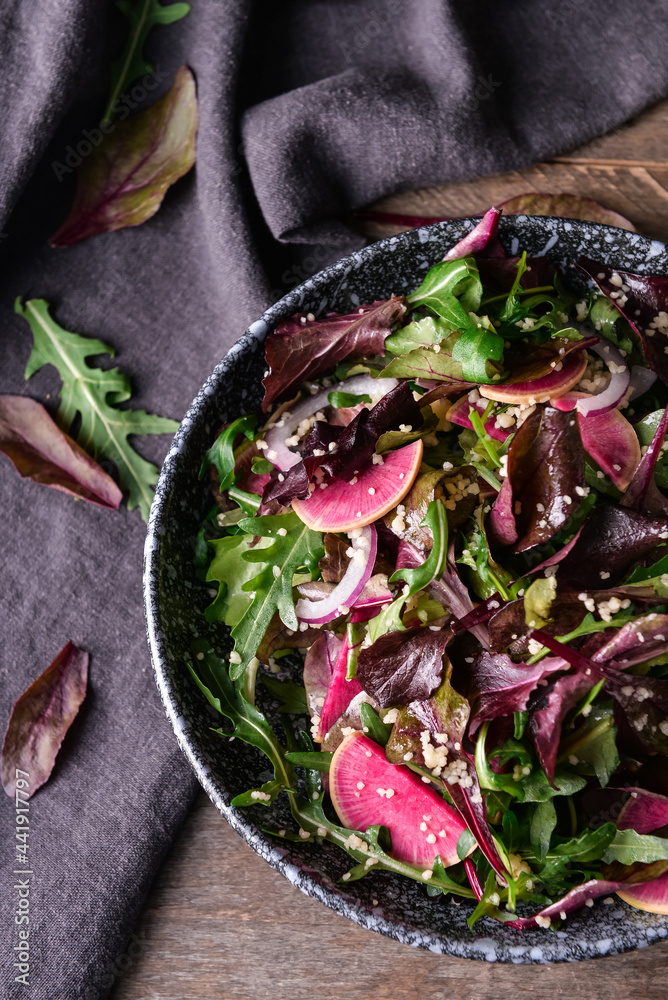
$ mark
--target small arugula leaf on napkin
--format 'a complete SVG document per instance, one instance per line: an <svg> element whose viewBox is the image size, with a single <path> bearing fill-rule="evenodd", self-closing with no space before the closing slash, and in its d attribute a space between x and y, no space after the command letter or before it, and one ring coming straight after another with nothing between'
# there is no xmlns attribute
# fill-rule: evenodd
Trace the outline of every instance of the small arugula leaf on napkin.
<svg viewBox="0 0 668 1000"><path fill-rule="evenodd" d="M88 654L69 641L53 661L17 700L12 709L0 756L0 776L4 790L10 798L27 799L48 780L64 737L77 714L86 694L87 682Z"/></svg>
<svg viewBox="0 0 668 1000"><path fill-rule="evenodd" d="M157 0L139 0L135 3L125 0L117 0L116 6L130 22L130 33L124 48L118 59L112 62L111 71L111 91L102 120L103 125L109 123L118 112L116 106L119 99L127 88L137 77L154 72L155 68L144 56L143 50L147 37L153 26L160 24L167 25L185 17L190 10L190 4L181 2L173 3L164 6Z"/></svg>
<svg viewBox="0 0 668 1000"><path fill-rule="evenodd" d="M296 632L299 626L294 607L293 594L293 576L301 568L317 569L318 561L324 554L322 535L308 528L293 511L286 514L247 518L238 523L241 530L271 540L265 547L247 548L239 554L246 562L263 564L258 573L242 586L242 590L251 594L252 598L247 608L230 633L235 641L234 659L238 661L231 666L230 673L233 680L239 679L254 656L276 611L286 627Z"/></svg>
<svg viewBox="0 0 668 1000"><path fill-rule="evenodd" d="M156 213L169 186L189 171L195 161L195 138L198 117L194 78L188 67L182 66L177 72L174 84L165 95L149 107L116 126L82 163L78 170L76 195L70 214L48 243L53 247L68 247L89 236L141 224Z"/></svg>
<svg viewBox="0 0 668 1000"><path fill-rule="evenodd" d="M0 450L12 461L20 476L109 509L117 509L122 499L122 492L114 481L81 447L58 427L42 404L28 397L5 395L0 397Z"/></svg>
<svg viewBox="0 0 668 1000"><path fill-rule="evenodd" d="M115 404L127 401L131 395L130 380L116 368L107 370L90 367L86 359L92 355L113 354L113 349L100 340L84 337L63 329L50 317L46 300L33 299L23 303L17 298L15 305L16 312L27 320L33 333L34 345L26 367L25 378L29 378L47 364L55 365L63 382L60 392L61 402L57 415L58 422L67 432L79 413L81 420L77 443L96 459L102 458L114 462L117 467L121 488L128 491L128 510L139 507L143 518L147 521L155 483L158 478L158 468L138 454L129 443L127 436L137 434L173 434L179 423L170 419L148 414L143 410L119 410Z"/></svg>

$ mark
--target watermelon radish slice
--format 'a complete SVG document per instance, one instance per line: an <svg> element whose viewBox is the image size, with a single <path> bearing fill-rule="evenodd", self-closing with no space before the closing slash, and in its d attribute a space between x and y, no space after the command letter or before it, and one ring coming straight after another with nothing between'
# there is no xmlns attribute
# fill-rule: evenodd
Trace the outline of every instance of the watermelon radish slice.
<svg viewBox="0 0 668 1000"><path fill-rule="evenodd" d="M335 752L329 772L330 794L334 808L342 823L348 829L365 831L369 826L383 825L388 828L392 841L391 857L423 869L430 869L439 854L445 867L458 862L457 841L466 827L456 810L445 802L434 788L422 782L421 777L404 766L390 764L380 746L359 731L347 736Z"/></svg>
<svg viewBox="0 0 668 1000"><path fill-rule="evenodd" d="M314 737L314 742L321 742L328 732L330 728L343 713L353 698L363 690L360 683L355 679L346 680L348 645L347 634L343 640L335 663L330 682L322 709L320 713L320 721L316 729Z"/></svg>
<svg viewBox="0 0 668 1000"><path fill-rule="evenodd" d="M396 506L408 493L417 475L420 466L423 450L422 440L418 440L383 456L383 464L368 462L350 482L336 479L326 479L304 500L293 500L292 505L299 517L309 528L319 531L341 532L363 527L376 521Z"/></svg>
<svg viewBox="0 0 668 1000"><path fill-rule="evenodd" d="M604 413L594 416L587 416L581 413L578 408L577 413L580 432L584 449L598 464L617 488L623 491L628 487L641 459L641 452L638 438L632 426L619 410L611 409ZM576 409L579 400L591 398L591 394L571 391L556 399L551 399L549 404L565 412Z"/></svg>
<svg viewBox="0 0 668 1000"><path fill-rule="evenodd" d="M517 404L527 404L544 402L551 398L562 396L577 384L584 374L587 366L587 358L583 352L579 351L564 356L561 371L554 370L540 378L521 383L501 385L481 385L477 388L482 396L499 402Z"/></svg>
<svg viewBox="0 0 668 1000"><path fill-rule="evenodd" d="M464 395L451 406L447 413L447 419L452 423L469 429L473 429L473 425L469 417L469 411L472 406L478 411L481 417L486 407L485 403L479 400L473 404L468 400L468 395ZM504 442L512 431L496 427L496 421L493 414L484 424L485 429L490 436L494 439Z"/></svg>

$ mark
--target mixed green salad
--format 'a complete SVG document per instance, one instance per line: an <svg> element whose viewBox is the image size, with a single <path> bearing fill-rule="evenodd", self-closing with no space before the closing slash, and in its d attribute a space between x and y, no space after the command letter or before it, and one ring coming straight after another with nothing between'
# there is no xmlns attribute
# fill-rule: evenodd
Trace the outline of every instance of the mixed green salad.
<svg viewBox="0 0 668 1000"><path fill-rule="evenodd" d="M572 292L546 258L508 257L497 238L498 210L491 210L410 295L359 305L350 314L296 314L267 336L263 415L242 416L221 430L202 462L202 475L211 475L215 502L197 537L195 560L198 576L216 595L205 616L230 628L234 649L223 658L203 639L194 645L188 668L210 702L228 721L219 731L262 749L275 769L273 779L234 798L236 806L267 805L287 794L295 826L271 831L284 840L331 840L350 856L340 873L344 883L386 870L423 883L428 894L471 898L470 924L489 916L518 927L557 927L572 911L616 892L635 907L668 914L668 500L662 491L668 487L668 279L632 274L580 257L581 293ZM259 704L284 723L276 733ZM303 670L294 670L294 651L303 654Z"/></svg>

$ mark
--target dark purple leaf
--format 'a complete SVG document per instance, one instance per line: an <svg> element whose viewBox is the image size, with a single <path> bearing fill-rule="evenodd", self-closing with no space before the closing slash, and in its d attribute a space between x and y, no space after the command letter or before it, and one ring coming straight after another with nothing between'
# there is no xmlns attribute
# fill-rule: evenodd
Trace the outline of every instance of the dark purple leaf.
<svg viewBox="0 0 668 1000"><path fill-rule="evenodd" d="M259 659L266 663L271 656L278 651L287 649L308 648L323 634L320 629L310 628L304 631L292 631L283 623L277 611L273 616L262 640L256 652Z"/></svg>
<svg viewBox="0 0 668 1000"><path fill-rule="evenodd" d="M404 705L410 702L426 700L439 685L443 675L443 659L446 648L452 636L451 629L435 631L425 627L416 627L399 632L390 632L382 636L371 646L361 651L358 658L357 677L364 690L375 698L381 707Z"/></svg>
<svg viewBox="0 0 668 1000"><path fill-rule="evenodd" d="M561 914L569 914L585 906L588 900L597 898L603 895L610 895L624 886L626 882L595 879L591 879L569 891L566 895L554 903L542 908L533 915L509 921L504 921L504 926L520 929L526 929L540 926L536 918L562 919Z"/></svg>
<svg viewBox="0 0 668 1000"><path fill-rule="evenodd" d="M342 639L334 633L329 631L323 631L317 638L306 654L304 662L303 679L310 716L320 716L342 645Z"/></svg>
<svg viewBox="0 0 668 1000"><path fill-rule="evenodd" d="M337 450L323 457L320 464L325 473L335 478L348 480L361 469L370 460L380 436L389 431L398 429L401 424L410 425L413 430L423 425L423 418L420 408L414 398L409 382L401 382L387 393L370 409L362 409L352 421L342 431L337 439Z"/></svg>
<svg viewBox="0 0 668 1000"><path fill-rule="evenodd" d="M484 289L500 293L509 293L517 276L517 267L520 257L481 257L476 260ZM528 289L540 286L552 285L556 270L550 261L545 257L528 257L526 261L529 269L521 276L520 287L524 289Z"/></svg>
<svg viewBox="0 0 668 1000"><path fill-rule="evenodd" d="M657 644L663 645L668 639L668 615L655 613L638 618L634 621L628 623L615 631L611 638L591 656L593 662L617 661L630 651L640 647L644 655L643 660L648 660L657 655L654 648Z"/></svg>
<svg viewBox="0 0 668 1000"><path fill-rule="evenodd" d="M122 499L122 492L112 478L71 438L60 430L41 403L27 397L5 395L0 397L0 450L12 461L20 476L109 509L117 509Z"/></svg>
<svg viewBox="0 0 668 1000"><path fill-rule="evenodd" d="M350 559L347 553L349 542L328 531L324 536L323 542L326 554L319 560L319 566L323 580L332 583L339 583L346 572Z"/></svg>
<svg viewBox="0 0 668 1000"><path fill-rule="evenodd" d="M503 538L511 537L510 517L514 518L518 539L512 550L516 552L523 552L550 539L566 522L578 507L579 497L576 488L584 488L584 453L575 416L547 406L537 408L524 422L514 435L509 448L507 474L512 492L512 509L506 487L496 520L503 529ZM493 518L491 522L496 529L497 524Z"/></svg>
<svg viewBox="0 0 668 1000"><path fill-rule="evenodd" d="M488 534L493 545L504 547L515 545L519 537L514 513L513 490L510 480L507 476L502 482L501 488L489 514L488 523Z"/></svg>
<svg viewBox="0 0 668 1000"><path fill-rule="evenodd" d="M28 787L23 786L23 797L29 797L49 779L64 738L78 712L86 693L89 655L69 641L52 662L18 699L12 709L0 756L0 774L4 790L11 799L15 797L17 779L28 779Z"/></svg>
<svg viewBox="0 0 668 1000"><path fill-rule="evenodd" d="M497 591L493 595L482 601L471 611L462 618L457 620L453 627L455 632L466 631L470 630L473 626L481 624L486 624L498 613L499 607L505 604L504 600Z"/></svg>
<svg viewBox="0 0 668 1000"><path fill-rule="evenodd" d="M629 323L640 339L647 366L668 385L668 355L664 350L667 343L665 325L659 315L668 313L668 277L643 276L624 271L615 271L607 265L596 262L581 256L575 265L597 284L601 290ZM618 275L619 285L610 280L613 275Z"/></svg>
<svg viewBox="0 0 668 1000"><path fill-rule="evenodd" d="M506 603L494 616L489 623L490 649L497 651L502 651L509 647L514 655L525 655L528 650L528 643L532 630L526 623L525 604L523 598ZM544 628L549 635L561 635L570 632L581 623L587 612L583 602L578 600L577 595L564 593L553 600L550 606L550 620ZM605 591L605 599L610 595Z"/></svg>
<svg viewBox="0 0 668 1000"><path fill-rule="evenodd" d="M660 495L654 479L654 472L657 461L661 454L661 450L668 426L668 405L664 410L651 443L639 463L633 478L620 501L620 505L635 510L646 510L653 512L665 511L668 503L664 497ZM655 489L650 492L652 486Z"/></svg>
<svg viewBox="0 0 668 1000"><path fill-rule="evenodd" d="M569 666L563 659L556 657L547 657L535 664L515 663L507 655L482 651L475 659L470 668L470 689L468 696L471 707L470 733L473 734L484 721L525 710L531 694L546 677L553 673L568 670Z"/></svg>
<svg viewBox="0 0 668 1000"><path fill-rule="evenodd" d="M388 300L378 301L362 306L353 314L343 315L328 313L323 317L311 320L305 314L297 314L278 326L266 339L266 358L270 373L264 378L265 394L262 408L266 412L275 400L287 394L305 380L321 377L346 358L370 358L383 353L385 339L407 312L403 297L393 297Z"/></svg>
<svg viewBox="0 0 668 1000"><path fill-rule="evenodd" d="M556 365L573 355L599 342L599 336L592 336L578 341L557 338L542 344L528 344L521 342L514 342L504 356L504 364L510 373L501 385L514 385L515 393L524 386L528 397L532 391L531 383L553 374ZM556 384L553 392L558 395Z"/></svg>
<svg viewBox="0 0 668 1000"><path fill-rule="evenodd" d="M549 686L534 704L528 721L528 733L535 747L538 759L550 782L553 783L556 758L560 740L562 723L566 715L593 686L598 681L596 677L578 672L564 675ZM566 666L565 661L560 660L562 670Z"/></svg>
<svg viewBox="0 0 668 1000"><path fill-rule="evenodd" d="M507 215L554 216L572 219L581 219L635 231L633 224L622 215L605 207L595 200L590 198L568 193L553 194L541 192L527 192L512 197L499 203L498 207Z"/></svg>
<svg viewBox="0 0 668 1000"><path fill-rule="evenodd" d="M77 172L77 191L70 214L49 242L52 247L67 247L88 236L138 225L153 216L158 210L168 188L191 169L195 161L195 143L198 115L194 76L185 65L177 70L174 86L161 98L124 122L120 121L83 160Z"/></svg>
<svg viewBox="0 0 668 1000"><path fill-rule="evenodd" d="M601 587L601 572L610 574L606 580L612 588L624 579L633 566L655 549L668 535L668 522L665 517L652 517L609 503L597 505L591 512L584 523L578 540L567 556L560 564L558 575L560 589L567 586L579 591Z"/></svg>

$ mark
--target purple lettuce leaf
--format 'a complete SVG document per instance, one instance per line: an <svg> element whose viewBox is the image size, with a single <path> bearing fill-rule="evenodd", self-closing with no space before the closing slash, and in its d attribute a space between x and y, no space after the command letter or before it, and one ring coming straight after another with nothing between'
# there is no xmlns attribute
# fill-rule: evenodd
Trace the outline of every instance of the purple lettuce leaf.
<svg viewBox="0 0 668 1000"><path fill-rule="evenodd" d="M434 631L425 627L415 627L406 630L386 633L358 655L357 678L365 691L377 700L381 708L407 704L413 701L424 701L438 688L443 676L445 650L452 636L451 629Z"/></svg>
<svg viewBox="0 0 668 1000"><path fill-rule="evenodd" d="M21 784L22 796L27 799L49 779L62 743L85 697L87 687L88 655L69 640L53 661L17 700L12 709L0 756L0 776L4 790L13 800L17 790L17 780L28 779L29 785Z"/></svg>
<svg viewBox="0 0 668 1000"><path fill-rule="evenodd" d="M516 544L519 536L514 511L513 487L510 480L507 476L502 482L501 489L498 494L490 512L487 523L489 537L495 547L508 547Z"/></svg>
<svg viewBox="0 0 668 1000"><path fill-rule="evenodd" d="M640 834L647 834L668 825L668 797L636 787L628 788L629 797L622 807L617 819L617 828L622 829L633 829Z"/></svg>
<svg viewBox="0 0 668 1000"><path fill-rule="evenodd" d="M560 564L558 573L559 587L570 587L578 591L601 587L601 572L610 574L605 578L611 588L617 586L628 574L632 567L656 548L668 535L668 523L665 517L650 516L610 503L597 505L586 518L577 542L567 556Z"/></svg>
<svg viewBox="0 0 668 1000"><path fill-rule="evenodd" d="M331 532L327 532L323 539L325 554L319 561L319 566L323 580L329 583L337 583L341 581L348 567L350 558L347 554L349 542Z"/></svg>
<svg viewBox="0 0 668 1000"><path fill-rule="evenodd" d="M617 661L627 653L640 647L644 655L644 660L648 660L657 655L655 648L656 644L663 645L668 639L668 615L664 614L653 613L639 618L628 623L615 631L611 638L591 656L593 662Z"/></svg>
<svg viewBox="0 0 668 1000"><path fill-rule="evenodd" d="M117 509L122 499L122 491L110 476L71 438L59 428L42 404L28 397L3 394L0 398L0 450L10 459L20 476L108 509Z"/></svg>
<svg viewBox="0 0 668 1000"><path fill-rule="evenodd" d="M668 407L666 407L660 420L652 440L641 460L632 479L620 501L620 505L631 509L656 513L668 511L668 500L659 491L654 478L654 472L658 458L660 457L663 443L668 427Z"/></svg>
<svg viewBox="0 0 668 1000"><path fill-rule="evenodd" d="M117 122L88 156L84 157L77 171L77 190L72 208L67 218L49 241L51 247L68 247L89 236L138 225L150 218L157 212L168 188L191 169L195 161L195 142L198 119L195 79L191 71L184 65L177 70L175 81L171 89L153 104L124 121Z"/></svg>
<svg viewBox="0 0 668 1000"><path fill-rule="evenodd" d="M509 293L517 276L517 267L520 257L487 257L479 256L476 261L483 287L498 293ZM526 262L528 267L520 280L520 288L529 289L539 286L552 285L556 270L550 261L545 257L527 257Z"/></svg>
<svg viewBox="0 0 668 1000"><path fill-rule="evenodd" d="M556 761L561 734L561 726L566 715L594 685L597 679L580 672L566 674L549 685L534 701L531 708L527 730L535 749L539 762L552 785ZM564 660L558 660L562 669L568 667Z"/></svg>
<svg viewBox="0 0 668 1000"><path fill-rule="evenodd" d="M588 276L601 290L631 326L640 339L643 355L648 366L668 386L668 356L663 349L666 343L665 327L659 314L668 312L668 277L643 276L624 271L616 271L608 266L591 260L585 257L579 257L575 266ZM612 281L614 275L617 281Z"/></svg>
<svg viewBox="0 0 668 1000"><path fill-rule="evenodd" d="M502 385L522 385L539 380L553 373L555 365L576 352L580 352L600 342L599 336L591 336L578 341L561 338L555 338L542 344L526 344L521 341L514 342L504 355L504 363L510 374L503 381ZM531 386L526 385L527 398L531 393Z"/></svg>
<svg viewBox="0 0 668 1000"><path fill-rule="evenodd" d="M512 507L509 514L509 499L507 491L501 499L498 521L503 525L504 538L512 536L510 518L514 518L518 538L513 547L513 552L523 552L550 539L566 522L577 508L579 501L577 489L583 490L585 484L584 471L585 466L584 453L577 423L573 415L548 406L537 408L524 422L514 435L508 451L507 477L512 488Z"/></svg>
<svg viewBox="0 0 668 1000"><path fill-rule="evenodd" d="M571 219L581 219L621 228L636 232L635 228L630 221L618 213L605 207L595 200L590 198L568 193L553 194L542 192L528 192L510 197L497 205L506 215L554 216Z"/></svg>
<svg viewBox="0 0 668 1000"><path fill-rule="evenodd" d="M294 631L288 628L282 621L277 611L272 618L257 650L257 657L264 663L268 662L269 657L278 651L286 649L301 649L310 647L323 634L320 629L310 627L304 631Z"/></svg>
<svg viewBox="0 0 668 1000"><path fill-rule="evenodd" d="M498 613L499 607L506 603L499 593L495 592L487 598L481 602L462 618L457 620L453 626L455 632L468 631L475 625L486 624Z"/></svg>
<svg viewBox="0 0 668 1000"><path fill-rule="evenodd" d="M559 657L547 657L535 664L515 663L505 654L482 651L475 659L470 669L470 689L467 693L471 708L470 734L474 733L483 722L526 709L531 694L546 677L553 673L568 670L570 666Z"/></svg>
<svg viewBox="0 0 668 1000"><path fill-rule="evenodd" d="M528 650L529 638L533 629L526 624L526 618L524 597L504 604L489 622L490 649L499 652L509 647L513 655L525 655ZM550 621L543 627L549 635L560 635L567 634L581 624L587 612L583 602L578 600L577 595L566 593L556 595L550 606Z"/></svg>
<svg viewBox="0 0 668 1000"><path fill-rule="evenodd" d="M504 920L504 926L519 929L527 929L546 925L544 921L548 918L553 919L563 919L563 915L567 915L585 906L587 902L603 895L608 896L624 886L626 882L598 879L592 879L572 889L563 897L555 902L544 907L532 915L511 920ZM541 918L541 923L536 919Z"/></svg>
<svg viewBox="0 0 668 1000"><path fill-rule="evenodd" d="M388 300L378 301L361 306L354 314L342 315L331 313L317 319L309 319L308 315L297 314L278 326L266 339L266 358L270 373L264 378L265 395L262 410L267 411L275 400L286 395L304 381L325 375L339 362L347 358L370 358L383 353L385 339L406 314L406 306L403 297L393 297Z"/></svg>
<svg viewBox="0 0 668 1000"><path fill-rule="evenodd" d="M499 220L502 213L499 209L492 207L485 214L479 223L461 240L445 254L444 260L453 260L471 254L476 254L487 250L487 256L505 256L505 251L498 240L497 232Z"/></svg>
<svg viewBox="0 0 668 1000"><path fill-rule="evenodd" d="M373 455L378 439L387 432L398 429L401 424L409 425L414 429L422 426L424 419L408 382L401 382L386 394L370 409L362 409L352 421L343 430L338 437L336 451L325 455L319 464L325 473L335 478L347 480L360 471Z"/></svg>
<svg viewBox="0 0 668 1000"><path fill-rule="evenodd" d="M337 441L342 431L341 427L329 424L323 421L316 421L302 444L302 459L283 473L278 467L272 470L262 492L263 508L273 501L287 507L293 499L305 499L309 494L309 486L311 478L322 461L322 454L328 452L330 443Z"/></svg>

